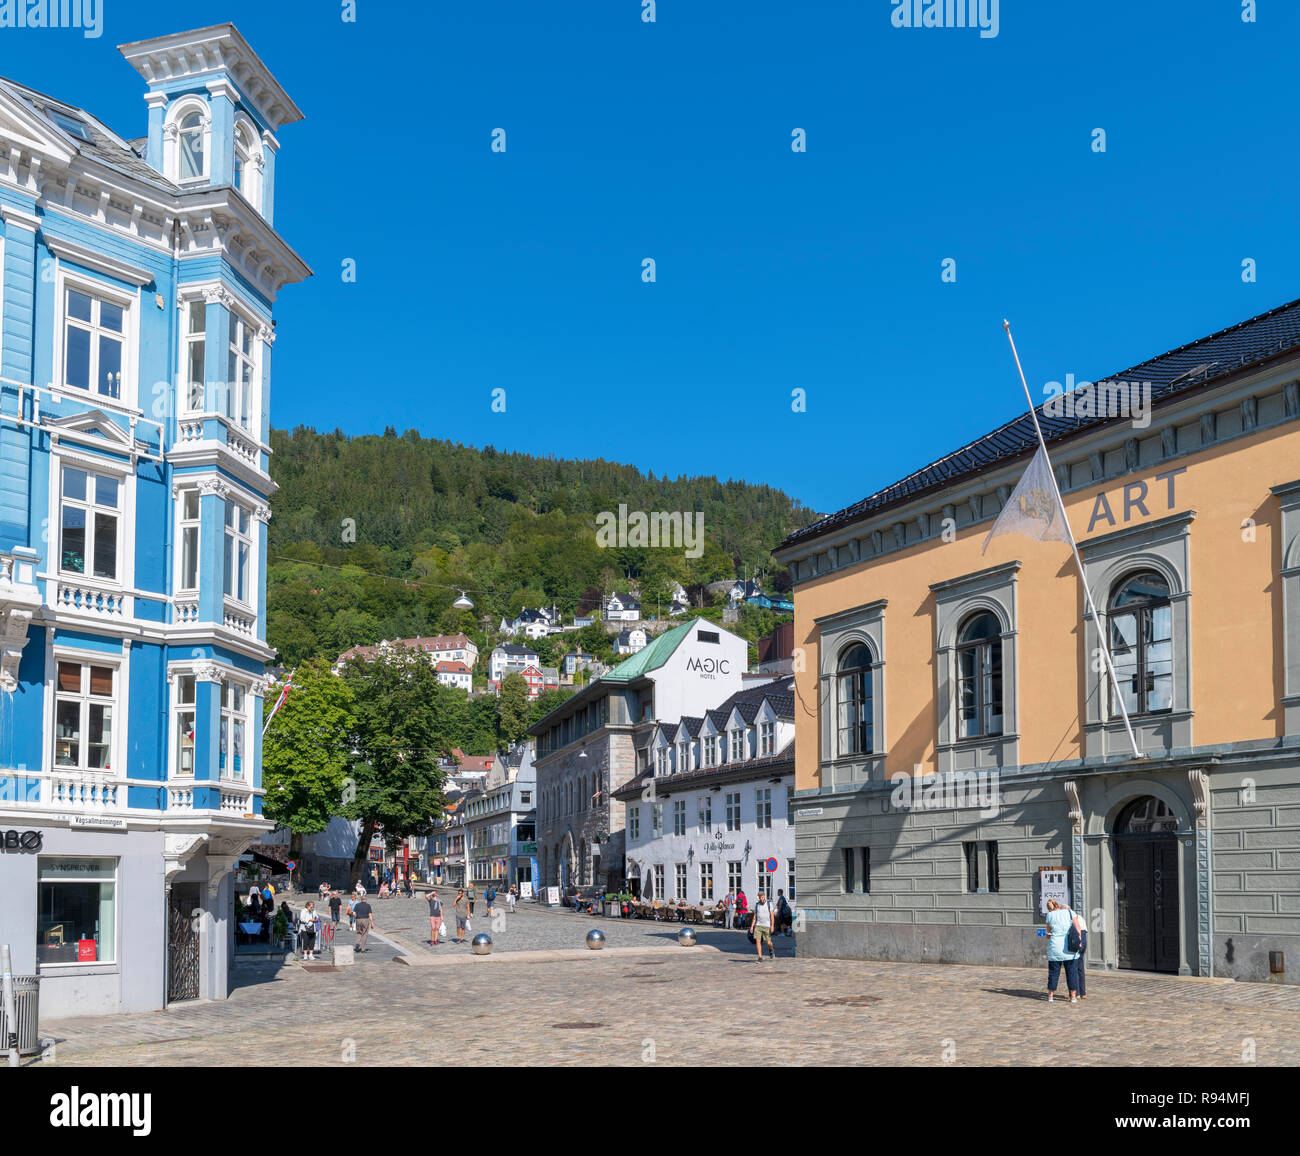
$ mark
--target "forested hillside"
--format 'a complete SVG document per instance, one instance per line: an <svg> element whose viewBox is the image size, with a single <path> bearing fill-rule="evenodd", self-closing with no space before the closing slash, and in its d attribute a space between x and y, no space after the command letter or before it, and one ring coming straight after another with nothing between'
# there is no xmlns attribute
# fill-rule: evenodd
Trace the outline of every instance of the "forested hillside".
<svg viewBox="0 0 1300 1156"><path fill-rule="evenodd" d="M601 592L638 583L646 617L667 606L668 583L675 579L697 594L710 581L755 573L777 589L788 587L768 553L789 532L812 521L814 513L774 488L702 477L669 479L603 460L573 461L478 449L421 437L414 431L355 437L300 427L291 432L272 430L271 471L281 488L273 501L268 567L268 640L287 665L387 638L467 631L482 647L488 629L526 605L556 604L562 611L597 610ZM633 511L698 511L703 513L703 554L692 560L680 549L601 549L596 540L596 515L622 505ZM470 592L474 611L456 611L451 605L462 589Z"/></svg>

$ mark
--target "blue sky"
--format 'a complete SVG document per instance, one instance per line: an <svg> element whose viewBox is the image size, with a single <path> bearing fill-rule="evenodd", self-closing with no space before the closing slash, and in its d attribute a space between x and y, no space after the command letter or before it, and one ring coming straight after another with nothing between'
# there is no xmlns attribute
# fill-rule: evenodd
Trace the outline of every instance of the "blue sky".
<svg viewBox="0 0 1300 1156"><path fill-rule="evenodd" d="M963 29L894 29L890 0L659 0L656 24L642 23L640 0L468 0L409 5L360 0L354 24L329 0L311 6L198 2L174 8L107 0L103 37L0 29L0 73L86 106L127 138L145 134L144 85L114 49L123 42L233 19L308 117L280 133L276 224L317 273L280 297L272 423L367 433L392 425L475 445L631 462L659 474L714 474L777 485L823 513L845 506L1019 413L1024 405L1000 323L1011 317L1030 383L1103 376L1300 295L1294 62L1300 7L1263 0L1257 24L1242 23L1238 0L1050 5L1002 0L996 39ZM790 151L792 129L807 130L807 153ZM807 413L791 412L793 388L807 390ZM1258 281L1242 283L1242 259L1256 260ZM657 262L657 283L640 280L645 257ZM941 282L943 259L956 260L956 283ZM504 155L489 148L496 127L507 131ZM357 261L357 283L342 282L344 259ZM1105 154L1090 147L1095 127L1107 131ZM490 410L496 388L506 389L506 413Z"/></svg>

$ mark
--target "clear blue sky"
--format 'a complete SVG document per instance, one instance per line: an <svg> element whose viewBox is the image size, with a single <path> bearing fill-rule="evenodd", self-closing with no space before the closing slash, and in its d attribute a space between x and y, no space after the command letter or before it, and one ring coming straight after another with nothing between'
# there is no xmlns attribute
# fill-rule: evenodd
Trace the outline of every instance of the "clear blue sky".
<svg viewBox="0 0 1300 1156"><path fill-rule="evenodd" d="M173 7L108 0L104 37L0 30L0 72L88 107L127 138L145 134L143 84L114 50L122 42L233 19L308 116L281 133L276 223L317 274L280 298L272 423L375 433L389 425L477 445L626 461L657 473L712 473L780 486L822 512L843 507L1022 411L1022 400L999 321L1010 316L1031 383L1103 376L1300 295L1295 58L1300 5L1261 0L1258 24L1243 24L1237 0L1049 5L1001 0L1000 34L892 28L889 0L659 0L656 24L642 24L640 0L455 0L403 5L360 0L355 25L339 20L339 4L204 3ZM791 413L792 388L807 389L807 413ZM490 412L492 389L507 389L507 413ZM807 130L807 154L790 152L793 128ZM358 261L357 284L341 282L341 261ZM507 153L489 150L495 127L507 129ZM657 261L657 284L641 283L644 257ZM941 283L941 261L956 259L957 283ZM1258 283L1241 281L1245 257L1258 261ZM1108 133L1106 154L1091 151L1094 127Z"/></svg>

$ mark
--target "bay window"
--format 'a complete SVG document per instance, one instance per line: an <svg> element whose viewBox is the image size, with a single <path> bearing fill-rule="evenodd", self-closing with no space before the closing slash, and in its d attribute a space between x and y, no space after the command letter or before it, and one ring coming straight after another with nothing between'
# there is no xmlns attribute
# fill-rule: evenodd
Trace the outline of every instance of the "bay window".
<svg viewBox="0 0 1300 1156"><path fill-rule="evenodd" d="M183 350L184 357L181 412L189 414L202 412L205 407L204 383L206 376L206 306L203 299L186 301L183 312L184 321Z"/></svg>
<svg viewBox="0 0 1300 1156"><path fill-rule="evenodd" d="M59 660L57 664L55 690L55 766L80 770L111 770L112 757L116 670L111 666L75 660Z"/></svg>
<svg viewBox="0 0 1300 1156"><path fill-rule="evenodd" d="M65 466L61 471L62 489L60 512L60 572L118 581L120 485L119 479Z"/></svg>
<svg viewBox="0 0 1300 1156"><path fill-rule="evenodd" d="M196 699L196 677L191 674L182 674L176 678L173 733L174 739L174 773L179 776L193 776L195 767Z"/></svg>
<svg viewBox="0 0 1300 1156"><path fill-rule="evenodd" d="M252 595L250 584L251 556L252 552L251 519L249 512L233 500L225 500L224 568L224 594L250 606Z"/></svg>
<svg viewBox="0 0 1300 1156"><path fill-rule="evenodd" d="M179 500L180 522L179 534L180 550L180 573L178 583L178 591L196 591L198 587L198 577L200 542L200 502L198 490L190 489L182 492Z"/></svg>
<svg viewBox="0 0 1300 1156"><path fill-rule="evenodd" d="M246 767L244 758L246 731L246 692L244 687L236 683L227 682L222 684L220 734L220 773L223 778L244 779Z"/></svg>
<svg viewBox="0 0 1300 1156"><path fill-rule="evenodd" d="M245 320L241 314L232 311L230 315L230 340L228 352L225 416L247 430L251 430L256 413L255 399L256 357L255 345L257 326Z"/></svg>

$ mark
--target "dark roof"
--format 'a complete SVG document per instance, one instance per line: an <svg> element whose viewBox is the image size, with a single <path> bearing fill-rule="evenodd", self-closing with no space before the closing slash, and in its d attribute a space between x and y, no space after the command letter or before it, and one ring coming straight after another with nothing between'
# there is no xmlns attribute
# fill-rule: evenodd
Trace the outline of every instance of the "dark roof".
<svg viewBox="0 0 1300 1156"><path fill-rule="evenodd" d="M534 657L538 657L537 652L533 651L527 647L507 644L496 648L511 656L522 656L526 655Z"/></svg>
<svg viewBox="0 0 1300 1156"><path fill-rule="evenodd" d="M639 600L633 595L629 593L615 593L610 600L617 600L625 609L640 608L641 604Z"/></svg>
<svg viewBox="0 0 1300 1156"><path fill-rule="evenodd" d="M172 194L181 193L180 188L166 179L144 160L144 151L123 140L87 111L54 98L12 80L0 78L0 85L12 96L29 106L67 138L78 153L109 165L125 174ZM88 140L79 135L74 135L58 124L51 114L58 114L84 127Z"/></svg>
<svg viewBox="0 0 1300 1156"><path fill-rule="evenodd" d="M742 781L759 774L790 773L794 770L794 741L792 737L781 751L775 754L741 762L720 764L712 767L702 767L689 771L656 776L653 765L648 766L611 794L616 798L625 799L639 795L643 784L653 779L657 784L657 789L661 794L711 781L724 782L733 780Z"/></svg>
<svg viewBox="0 0 1300 1156"><path fill-rule="evenodd" d="M1300 300L1290 302L1097 381L1150 382L1153 405L1192 393L1271 360L1300 345ZM809 541L862 518L981 473L1032 451L1038 445L1031 417L1026 413L879 491L790 535L778 549ZM1129 421L1126 417L1047 416L1039 406L1039 417L1048 446L1105 425Z"/></svg>

